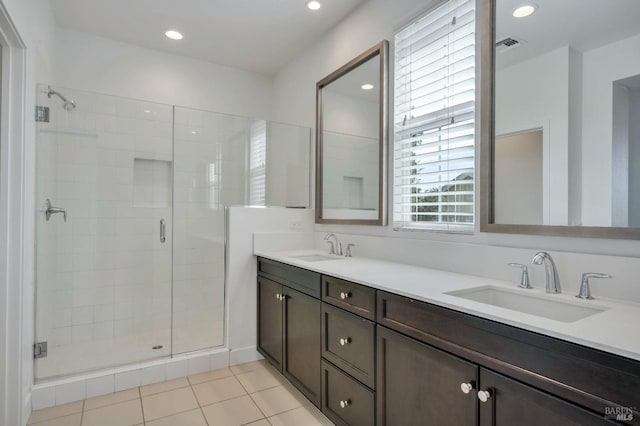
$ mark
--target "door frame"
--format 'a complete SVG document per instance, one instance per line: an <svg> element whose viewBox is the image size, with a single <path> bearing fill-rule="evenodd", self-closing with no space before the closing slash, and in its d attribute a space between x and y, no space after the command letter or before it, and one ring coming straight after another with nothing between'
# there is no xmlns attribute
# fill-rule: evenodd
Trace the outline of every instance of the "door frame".
<svg viewBox="0 0 640 426"><path fill-rule="evenodd" d="M26 388L24 374L25 358L30 359L32 342L24 342L24 316L33 310L25 309L28 296L24 291L24 266L25 250L30 250L24 239L26 219L25 210L25 202L28 198L25 193L26 105L26 47L4 5L0 2L0 43L2 50L0 105L0 349L0 391L0 424L22 425L26 423L31 407L29 395L31 390Z"/></svg>

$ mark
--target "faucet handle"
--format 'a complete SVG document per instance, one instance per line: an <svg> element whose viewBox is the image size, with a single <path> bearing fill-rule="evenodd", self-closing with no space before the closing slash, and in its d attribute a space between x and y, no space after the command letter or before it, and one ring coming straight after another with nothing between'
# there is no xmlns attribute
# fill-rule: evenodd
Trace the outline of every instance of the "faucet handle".
<svg viewBox="0 0 640 426"><path fill-rule="evenodd" d="M576 298L578 298L590 300L595 299L591 295L590 287L589 282L589 278L611 278L611 276L607 274L599 273L595 273L589 272L591 273L583 273L582 278L580 290Z"/></svg>
<svg viewBox="0 0 640 426"><path fill-rule="evenodd" d="M329 255L333 255L336 254L335 250L335 246L333 241L326 241L327 243L331 245L329 251Z"/></svg>
<svg viewBox="0 0 640 426"><path fill-rule="evenodd" d="M517 268L521 268L522 270L521 283L520 281L519 287L526 289L529 289L534 288L530 285L528 273L528 269L526 265L518 263L508 263L508 267L509 266Z"/></svg>
<svg viewBox="0 0 640 426"><path fill-rule="evenodd" d="M345 257L352 257L352 247L353 247L356 245L352 243L348 243L345 252Z"/></svg>

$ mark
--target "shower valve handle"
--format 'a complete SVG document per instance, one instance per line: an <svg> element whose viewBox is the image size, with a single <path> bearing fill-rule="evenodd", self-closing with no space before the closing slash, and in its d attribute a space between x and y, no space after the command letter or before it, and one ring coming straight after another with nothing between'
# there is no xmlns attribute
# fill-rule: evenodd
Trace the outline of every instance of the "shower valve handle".
<svg viewBox="0 0 640 426"><path fill-rule="evenodd" d="M44 210L46 221L50 221L51 215L55 214L62 213L65 223L67 220L67 214L66 209L61 208L53 206L52 205L51 200L47 198L45 202Z"/></svg>

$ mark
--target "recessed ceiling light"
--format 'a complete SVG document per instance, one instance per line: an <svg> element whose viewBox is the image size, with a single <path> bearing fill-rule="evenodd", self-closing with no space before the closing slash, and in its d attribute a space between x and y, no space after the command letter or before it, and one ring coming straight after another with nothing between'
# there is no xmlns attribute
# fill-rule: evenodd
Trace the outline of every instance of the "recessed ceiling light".
<svg viewBox="0 0 640 426"><path fill-rule="evenodd" d="M517 18L523 18L529 16L535 12L537 8L537 6L533 4L526 4L528 5L523 5L517 8L513 11L512 15Z"/></svg>
<svg viewBox="0 0 640 426"><path fill-rule="evenodd" d="M362 90L370 90L374 88L374 85L370 84L363 84L361 87Z"/></svg>
<svg viewBox="0 0 640 426"><path fill-rule="evenodd" d="M196 133L197 135L197 131L196 130L192 130L191 133L195 135Z"/></svg>
<svg viewBox="0 0 640 426"><path fill-rule="evenodd" d="M321 4L319 1L315 0L309 0L306 5L309 9L315 11L315 10L319 10L321 8Z"/></svg>
<svg viewBox="0 0 640 426"><path fill-rule="evenodd" d="M179 32L174 30L169 30L165 32L166 37L167 37L173 40L179 40L183 39L183 35Z"/></svg>

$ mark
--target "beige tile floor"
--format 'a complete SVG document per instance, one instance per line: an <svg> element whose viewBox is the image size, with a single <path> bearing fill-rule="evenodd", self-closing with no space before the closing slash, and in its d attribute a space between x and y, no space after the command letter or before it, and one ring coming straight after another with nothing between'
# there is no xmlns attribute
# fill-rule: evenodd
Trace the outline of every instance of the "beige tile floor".
<svg viewBox="0 0 640 426"><path fill-rule="evenodd" d="M260 426L277 425L308 426L333 424L281 375L265 361L258 361L141 387L33 412L29 420L29 425L42 426L135 426L139 425L158 426L214 426L249 425Z"/></svg>

